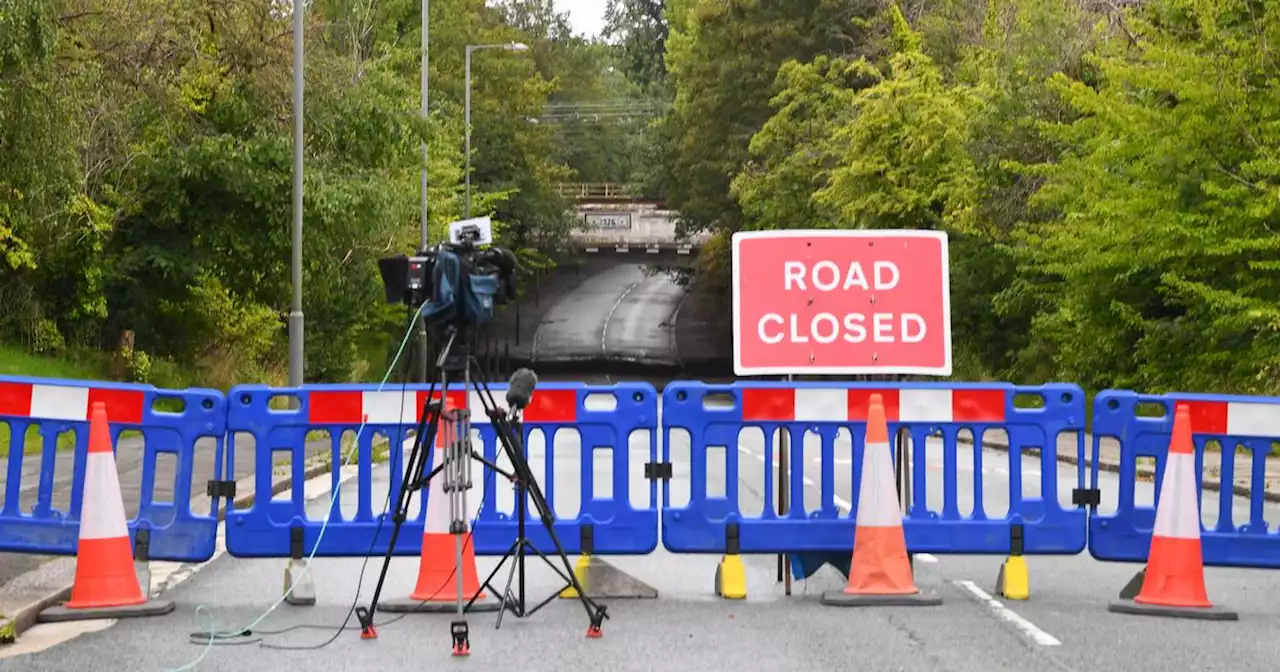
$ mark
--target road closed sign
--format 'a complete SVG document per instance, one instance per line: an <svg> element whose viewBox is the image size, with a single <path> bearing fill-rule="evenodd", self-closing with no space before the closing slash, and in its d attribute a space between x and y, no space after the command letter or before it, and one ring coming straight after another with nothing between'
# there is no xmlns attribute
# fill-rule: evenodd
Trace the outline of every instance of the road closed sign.
<svg viewBox="0 0 1280 672"><path fill-rule="evenodd" d="M733 238L734 361L736 375L816 374L821 375L899 374L950 375L952 366L948 250L946 232L915 230L787 230L737 233Z"/></svg>

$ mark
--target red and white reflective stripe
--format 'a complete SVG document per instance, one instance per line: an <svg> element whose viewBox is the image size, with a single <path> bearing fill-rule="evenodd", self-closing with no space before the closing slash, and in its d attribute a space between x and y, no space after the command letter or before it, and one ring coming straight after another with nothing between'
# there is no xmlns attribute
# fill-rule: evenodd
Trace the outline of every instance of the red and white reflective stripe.
<svg viewBox="0 0 1280 672"><path fill-rule="evenodd" d="M859 487L856 523L857 527L872 527L893 528L901 526L902 522L889 444L885 443L875 443L866 445Z"/></svg>
<svg viewBox="0 0 1280 672"><path fill-rule="evenodd" d="M750 422L772 421L777 422L865 422L867 410L871 394L881 394L888 422L919 422L942 423L965 422L1005 422L1008 393L1000 389L977 390L963 389L887 389L883 390L835 388L757 389L743 389L743 420Z"/></svg>
<svg viewBox="0 0 1280 672"><path fill-rule="evenodd" d="M389 391L313 391L309 393L309 406L308 421L313 424L359 424L364 421L371 425L412 425L417 423L428 392L424 390L407 392L393 390ZM578 416L577 390L558 390L536 391L522 418L525 423L576 423ZM476 425L490 424L490 420L484 411L485 407L478 393L452 390L448 393L449 404L456 408L465 407L471 411L471 424ZM504 403L503 391L491 388L494 401L500 404Z"/></svg>
<svg viewBox="0 0 1280 672"><path fill-rule="evenodd" d="M317 424L359 424L363 422L373 425L393 425L416 424L420 417L420 412L427 395L426 391L357 391L314 391L309 394L309 422ZM458 391L449 391L448 396L451 406L459 407L466 403L465 393ZM473 423L485 422L488 418L473 418ZM435 396L439 399L439 391Z"/></svg>
<svg viewBox="0 0 1280 672"><path fill-rule="evenodd" d="M1176 404L1186 404L1191 412L1192 433L1237 436L1272 437L1280 437L1280 404L1249 402L1228 402L1200 401L1177 401L1171 411L1176 410Z"/></svg>
<svg viewBox="0 0 1280 672"><path fill-rule="evenodd" d="M79 536L79 540L112 539L128 536L127 522L114 457L111 452L91 452L87 456Z"/></svg>
<svg viewBox="0 0 1280 672"><path fill-rule="evenodd" d="M1155 521L1153 528L1153 536L1182 539L1199 539L1201 530L1201 517L1197 500L1197 473L1194 454L1179 452L1169 452L1166 457Z"/></svg>
<svg viewBox="0 0 1280 672"><path fill-rule="evenodd" d="M141 424L145 405L145 393L140 390L125 390L42 384L0 382L0 416L24 418L83 422L88 421L90 410L94 404L100 402L106 405L109 423Z"/></svg>

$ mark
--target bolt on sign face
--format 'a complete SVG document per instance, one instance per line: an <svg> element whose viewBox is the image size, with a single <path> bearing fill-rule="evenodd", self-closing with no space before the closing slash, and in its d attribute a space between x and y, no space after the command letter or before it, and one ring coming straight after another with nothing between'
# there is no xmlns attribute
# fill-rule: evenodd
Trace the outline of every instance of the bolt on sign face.
<svg viewBox="0 0 1280 672"><path fill-rule="evenodd" d="M733 238L734 354L736 375L818 374L823 375L905 374L950 376L952 367L948 240L945 232L918 230L780 230L736 233Z"/></svg>

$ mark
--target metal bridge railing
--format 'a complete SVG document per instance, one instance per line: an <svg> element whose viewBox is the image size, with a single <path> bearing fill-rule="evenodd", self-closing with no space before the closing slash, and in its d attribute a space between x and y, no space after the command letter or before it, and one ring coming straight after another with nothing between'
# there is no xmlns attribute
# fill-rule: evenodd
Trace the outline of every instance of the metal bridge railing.
<svg viewBox="0 0 1280 672"><path fill-rule="evenodd" d="M578 200L631 200L639 197L639 190L634 185L610 183L560 183L558 187L559 194L563 197Z"/></svg>

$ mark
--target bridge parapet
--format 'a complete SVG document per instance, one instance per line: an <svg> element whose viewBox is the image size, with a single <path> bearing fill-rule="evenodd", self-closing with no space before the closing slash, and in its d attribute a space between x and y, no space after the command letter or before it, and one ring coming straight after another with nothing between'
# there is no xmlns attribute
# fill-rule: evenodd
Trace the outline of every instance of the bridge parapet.
<svg viewBox="0 0 1280 672"><path fill-rule="evenodd" d="M641 201L640 189L637 185L610 183L562 183L557 185L559 196L581 202L601 201L605 202L624 201Z"/></svg>
<svg viewBox="0 0 1280 672"><path fill-rule="evenodd" d="M678 239L676 233L678 216L677 212L643 204L617 204L608 206L596 205L581 205L574 211L580 222L579 226L572 234L576 243L582 247L637 248L663 250L692 250L701 246L709 237L704 233L685 240Z"/></svg>

